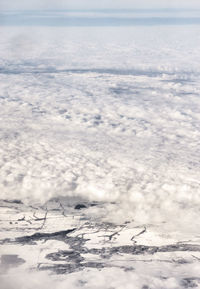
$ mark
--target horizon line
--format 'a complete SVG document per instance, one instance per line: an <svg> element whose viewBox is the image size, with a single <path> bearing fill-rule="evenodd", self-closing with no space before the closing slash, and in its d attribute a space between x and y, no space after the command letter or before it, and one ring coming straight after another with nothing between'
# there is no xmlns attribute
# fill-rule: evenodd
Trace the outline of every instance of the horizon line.
<svg viewBox="0 0 200 289"><path fill-rule="evenodd" d="M150 11L157 12L196 12L200 11L200 7L196 8L169 8L165 7L167 8L103 8L86 8L88 9L82 8L77 9L73 8L68 8L70 9L65 8L61 9L53 8L46 9L40 8L41 9L36 8L28 9L0 9L0 13L5 12L50 12L54 11L61 12L119 12L123 13L138 12L152 12Z"/></svg>

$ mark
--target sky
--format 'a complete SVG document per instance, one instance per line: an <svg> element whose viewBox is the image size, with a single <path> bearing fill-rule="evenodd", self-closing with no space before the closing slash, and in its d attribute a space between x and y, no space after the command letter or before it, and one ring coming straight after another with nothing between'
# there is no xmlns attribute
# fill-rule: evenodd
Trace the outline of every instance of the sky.
<svg viewBox="0 0 200 289"><path fill-rule="evenodd" d="M0 9L3 10L9 9L8 10L33 9L131 9L137 8L146 9L164 8L171 9L191 9L200 8L200 0L189 0L191 1L185 0L100 0L102 1L96 0L58 0L60 1L54 0L14 0L16 1L10 0L0 0Z"/></svg>

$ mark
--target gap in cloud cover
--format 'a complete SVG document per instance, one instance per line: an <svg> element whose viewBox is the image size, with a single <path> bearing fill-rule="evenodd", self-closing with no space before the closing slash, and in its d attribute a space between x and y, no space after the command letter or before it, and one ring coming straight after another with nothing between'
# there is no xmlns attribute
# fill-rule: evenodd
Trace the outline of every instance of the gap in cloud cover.
<svg viewBox="0 0 200 289"><path fill-rule="evenodd" d="M141 26L186 25L200 25L200 11L189 10L181 9L183 10L157 9L120 9L105 9L83 10L66 10L36 10L6 11L0 12L0 26L38 26L61 27L100 27Z"/></svg>

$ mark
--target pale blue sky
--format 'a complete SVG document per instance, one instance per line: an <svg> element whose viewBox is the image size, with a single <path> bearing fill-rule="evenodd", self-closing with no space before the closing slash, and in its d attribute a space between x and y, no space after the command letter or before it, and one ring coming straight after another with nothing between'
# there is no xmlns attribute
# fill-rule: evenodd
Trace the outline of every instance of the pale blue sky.
<svg viewBox="0 0 200 289"><path fill-rule="evenodd" d="M155 8L173 8L184 9L186 8L191 9L196 8L200 8L200 0L0 0L0 9L9 9L13 10L24 9L114 9L145 8L149 9L150 8L154 9Z"/></svg>

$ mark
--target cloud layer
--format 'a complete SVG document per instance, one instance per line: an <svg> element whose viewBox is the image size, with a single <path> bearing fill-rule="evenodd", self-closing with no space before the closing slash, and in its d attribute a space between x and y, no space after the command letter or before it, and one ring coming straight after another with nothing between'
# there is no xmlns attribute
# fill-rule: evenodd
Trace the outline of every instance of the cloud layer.
<svg viewBox="0 0 200 289"><path fill-rule="evenodd" d="M200 137L199 120L199 48L200 40L199 27L162 27L100 28L24 28L3 28L1 35L1 59L0 115L1 119L0 126L1 139L0 178L2 198L20 198L27 200L43 202L54 196L80 195L91 200L111 201L120 202L122 216L132 214L137 218L150 219L167 217L170 210L171 217L178 213L184 216L186 207L192 219L197 212L199 180L199 141ZM192 226L188 220L183 225Z"/></svg>

